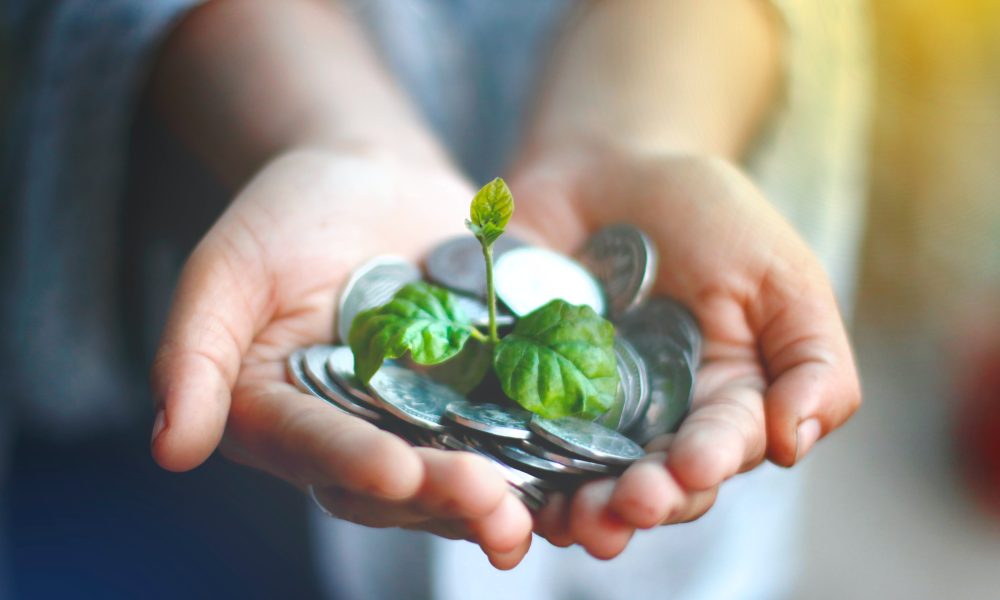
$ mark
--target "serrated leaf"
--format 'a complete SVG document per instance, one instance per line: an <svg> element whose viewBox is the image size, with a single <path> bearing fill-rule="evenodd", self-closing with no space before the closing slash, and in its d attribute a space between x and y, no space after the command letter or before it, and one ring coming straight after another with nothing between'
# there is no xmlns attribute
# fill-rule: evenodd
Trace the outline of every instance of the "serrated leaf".
<svg viewBox="0 0 1000 600"><path fill-rule="evenodd" d="M505 394L526 409L547 418L570 416L594 418L605 412L615 400L619 378L614 350L614 326L587 306L574 306L562 300L554 300L518 320L512 333L501 340L494 350L494 367Z"/></svg>
<svg viewBox="0 0 1000 600"><path fill-rule="evenodd" d="M430 365L440 363L458 354L472 333L472 324L457 304L451 292L422 282L408 284L400 289L388 303L359 313L353 320L349 335L349 343L355 359L355 373L363 382L368 382L385 360L399 358L408 352L415 363Z"/></svg>
<svg viewBox="0 0 1000 600"><path fill-rule="evenodd" d="M492 244L504 231L512 215L514 207L512 194L503 179L498 177L485 185L477 192L471 204L470 211L470 218L467 222L467 227L487 246Z"/></svg>

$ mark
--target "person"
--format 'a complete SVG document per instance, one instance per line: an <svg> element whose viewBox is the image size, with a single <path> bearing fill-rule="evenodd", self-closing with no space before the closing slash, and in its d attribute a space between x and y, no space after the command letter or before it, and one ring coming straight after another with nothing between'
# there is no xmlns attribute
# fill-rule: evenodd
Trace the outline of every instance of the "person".
<svg viewBox="0 0 1000 600"><path fill-rule="evenodd" d="M192 2L128 3L140 15L136 45L148 50L162 36L145 91L170 131L235 194L192 251L177 285L152 370L156 412L151 445L156 462L170 471L193 470L218 448L231 459L316 491L317 502L342 520L376 528L420 529L448 539L473 539L496 568L511 569L528 555L533 529L557 546L577 545L596 558L622 558L597 566L579 560L579 551L536 548L514 578L497 581L469 557L466 545L433 543L434 566L418 562L384 573L387 560L411 561L428 538L326 523L337 531L320 546L336 558L322 566L348 596L388 596L427 575L428 593L443 597L499 595L518 582L523 597L646 596L666 579L680 597L777 597L788 582L769 561L788 558L796 478L764 463L793 467L858 408L860 391L844 326L825 268L772 202L796 219L848 299L858 218L863 81L839 73L817 89L803 62L813 53L850 45L843 37L799 41L799 26L858 17L858 2L827 10L804 2L634 0L610 3L360 2L352 9L319 1L215 0L191 9ZM296 391L284 378L283 360L295 347L330 340L337 292L354 266L377 254L393 253L417 260L436 242L458 233L476 182L506 171L518 205L512 228L523 238L569 253L600 225L635 222L650 234L662 256L656 292L681 299L699 318L706 340L693 409L677 433L652 443L649 455L615 480L600 480L552 501L534 520L487 463L469 455L415 447ZM644 559L627 550L636 531L699 519L682 538L687 547L670 547L670 527L635 537ZM23 198L52 197L60 185L35 181ZM724 507L709 512L722 489L741 493ZM96 354L94 372L114 372L113 357ZM732 552L763 547L759 560L737 560ZM71 325L71 340L105 336ZM846 104L817 121L831 96ZM722 578L711 575L713 561L733 568ZM107 308L89 307L102 321L115 320ZM765 195L740 165L749 165Z"/></svg>

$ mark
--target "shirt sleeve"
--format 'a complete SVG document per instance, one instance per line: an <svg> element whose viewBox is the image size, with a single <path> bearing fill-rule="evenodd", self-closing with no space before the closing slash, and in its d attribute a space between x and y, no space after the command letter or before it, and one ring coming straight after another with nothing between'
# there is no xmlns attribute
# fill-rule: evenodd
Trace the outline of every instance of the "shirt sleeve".
<svg viewBox="0 0 1000 600"><path fill-rule="evenodd" d="M0 250L0 276L7 290L0 306L0 379L11 384L10 395L17 403L25 423L61 438L94 425L124 420L137 392L135 376L125 373L115 282L120 264L118 230L130 125L155 49L174 23L199 0L14 0L7 13L22 66L12 82L15 96L0 177L0 189L9 204L11 236Z"/></svg>
<svg viewBox="0 0 1000 600"><path fill-rule="evenodd" d="M845 313L850 313L855 285L858 256L864 221L864 200L867 193L867 165L872 91L872 60L869 16L865 0L840 0L832 3L819 0L770 0L781 20L784 79L773 114L761 133L746 165L751 175L778 209L787 217L813 248L826 268Z"/></svg>

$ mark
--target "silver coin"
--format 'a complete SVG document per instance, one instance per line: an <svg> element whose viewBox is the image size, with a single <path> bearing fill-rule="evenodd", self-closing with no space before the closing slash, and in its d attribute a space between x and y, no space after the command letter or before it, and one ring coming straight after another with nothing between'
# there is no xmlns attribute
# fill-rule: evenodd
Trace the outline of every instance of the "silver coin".
<svg viewBox="0 0 1000 600"><path fill-rule="evenodd" d="M454 296L456 303L465 315L469 318L473 325L480 327L488 327L489 323L489 310L487 304L476 298L461 294L455 294ZM515 321L514 317L498 306L496 314L497 327L505 327L513 325Z"/></svg>
<svg viewBox="0 0 1000 600"><path fill-rule="evenodd" d="M506 252L495 263L495 285L497 297L517 316L523 316L555 299L562 299L574 305L588 305L600 315L606 314L604 293L599 282L579 263L561 254L539 247L523 247Z"/></svg>
<svg viewBox="0 0 1000 600"><path fill-rule="evenodd" d="M503 460L513 462L513 467L521 467L543 472L551 473L564 476L568 474L580 474L584 472L579 469L562 463L537 456L528 452L517 446L497 444L494 447L495 453Z"/></svg>
<svg viewBox="0 0 1000 600"><path fill-rule="evenodd" d="M485 261L480 243L472 235L465 235L448 240L435 247L427 257L426 268L428 279L433 282L449 288L455 291L486 299L486 278ZM525 245L522 241L509 235L501 236L494 244L493 249L494 261L510 250Z"/></svg>
<svg viewBox="0 0 1000 600"><path fill-rule="evenodd" d="M606 474L615 472L616 468L610 465L603 464L564 454L549 449L530 440L521 441L520 447L527 452L544 459L561 464L581 472L586 472L592 474Z"/></svg>
<svg viewBox="0 0 1000 600"><path fill-rule="evenodd" d="M305 347L295 351L286 358L286 375L288 379L299 391L319 398L324 399L323 393L310 380L306 375L303 360L306 351ZM335 404L333 405L343 412L349 412Z"/></svg>
<svg viewBox="0 0 1000 600"><path fill-rule="evenodd" d="M649 401L646 409L626 433L632 440L644 445L659 435L676 431L689 409L693 398L694 382L700 355L701 337L695 320L686 309L672 300L657 298L643 304L626 314L617 324L619 334L630 342L640 357L648 379Z"/></svg>
<svg viewBox="0 0 1000 600"><path fill-rule="evenodd" d="M700 328L696 319L688 309L675 300L663 297L657 297L641 304L620 317L615 323L619 332L629 339L642 335L651 335L668 339L683 350L686 356L696 368L700 357L702 339Z"/></svg>
<svg viewBox="0 0 1000 600"><path fill-rule="evenodd" d="M356 376L354 370L354 356L349 346L337 346L332 348L328 355L326 369L330 376L353 396L362 402L367 404L371 407L377 407L378 405L374 398L364 385Z"/></svg>
<svg viewBox="0 0 1000 600"><path fill-rule="evenodd" d="M658 339L648 336L635 342L639 352L648 357L645 362L649 365L650 399L646 412L624 434L638 443L644 445L660 435L676 431L690 408L693 392L695 374L689 363L683 358L678 356L682 351L669 340Z"/></svg>
<svg viewBox="0 0 1000 600"><path fill-rule="evenodd" d="M309 380L321 393L323 398L350 413L370 421L375 422L382 419L382 414L374 410L355 399L351 394L331 378L326 369L329 356L334 347L322 345L308 347L302 356L302 365L306 376Z"/></svg>
<svg viewBox="0 0 1000 600"><path fill-rule="evenodd" d="M513 467L500 460L488 450L475 438L462 437L448 434L438 435L439 442L446 448L453 450L470 452L485 457L501 472L509 484L516 486L523 490L547 485L542 478Z"/></svg>
<svg viewBox="0 0 1000 600"><path fill-rule="evenodd" d="M629 342L620 336L615 335L614 349L619 377L618 393L615 402L609 410L595 420L606 428L622 431L633 425L644 410L648 401L648 387L643 365L640 358L635 350Z"/></svg>
<svg viewBox="0 0 1000 600"><path fill-rule="evenodd" d="M566 417L555 419L545 419L535 415L529 423L532 431L548 442L580 456L596 461L615 465L628 464L642 457L645 453L641 447L629 438L594 422L574 417Z"/></svg>
<svg viewBox="0 0 1000 600"><path fill-rule="evenodd" d="M645 413L648 407L650 398L648 368L636 349L627 339L621 336L616 336L615 348L622 370L626 372L630 385L628 401L623 412L623 418L616 430L621 431L631 428Z"/></svg>
<svg viewBox="0 0 1000 600"><path fill-rule="evenodd" d="M337 325L336 330L340 343L347 344L352 321L357 314L365 310L386 304L404 285L422 280L421 272L418 267L405 259L388 256L382 256L369 261L354 271L341 293L337 314Z"/></svg>
<svg viewBox="0 0 1000 600"><path fill-rule="evenodd" d="M526 439L532 435L527 425L532 416L530 412L517 407L504 407L491 403L475 404L465 400L448 403L444 416L451 421L463 427L498 437L517 440Z"/></svg>
<svg viewBox="0 0 1000 600"><path fill-rule="evenodd" d="M380 407L384 410L410 424L435 431L442 431L447 428L442 422L443 413L450 402L464 400L463 396L446 386L438 383L425 376L393 364L385 364L374 375L368 385Z"/></svg>
<svg viewBox="0 0 1000 600"><path fill-rule="evenodd" d="M601 283L607 295L609 315L613 318L621 315L647 298L655 281L658 259L656 248L648 237L639 229L633 225L623 223L607 227L592 235L577 257Z"/></svg>
<svg viewBox="0 0 1000 600"><path fill-rule="evenodd" d="M514 485L509 484L510 491L527 507L533 512L537 512L543 508L546 500L543 494L539 491L536 493L530 493Z"/></svg>

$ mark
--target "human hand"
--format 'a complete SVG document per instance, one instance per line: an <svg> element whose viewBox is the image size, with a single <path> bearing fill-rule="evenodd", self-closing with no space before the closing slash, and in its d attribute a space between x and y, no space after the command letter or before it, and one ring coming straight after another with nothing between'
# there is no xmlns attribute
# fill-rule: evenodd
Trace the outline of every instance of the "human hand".
<svg viewBox="0 0 1000 600"><path fill-rule="evenodd" d="M831 287L817 259L789 225L738 170L723 160L677 155L649 156L630 149L578 145L564 153L550 153L521 162L510 182L518 202L517 223L557 249L572 253L595 229L617 222L631 222L649 233L659 250L660 262L655 293L674 297L689 307L700 321L705 342L691 411L676 433L660 437L646 446L649 454L616 479L587 483L570 498L558 496L538 515L536 529L556 545L582 544L594 557L610 558L622 552L635 530L696 519L712 506L720 483L761 463L765 456L778 465L792 466L803 458L819 438L841 425L860 405L860 390L851 351Z"/></svg>
<svg viewBox="0 0 1000 600"><path fill-rule="evenodd" d="M197 246L184 268L152 372L153 388L159 410L152 441L152 453L161 467L178 472L196 467L220 444L224 454L233 460L274 474L301 488L313 485L317 498L333 515L368 526L419 528L450 538L467 538L479 544L495 566L508 569L518 563L530 544L531 518L524 506L509 492L502 476L485 460L472 454L410 447L399 438L298 391L285 380L284 359L297 347L331 341L336 295L353 268L374 255L391 254L414 258L441 238L458 233L474 190L445 165L417 163L355 149L339 152L313 150L286 153L266 166L255 176Z"/></svg>

